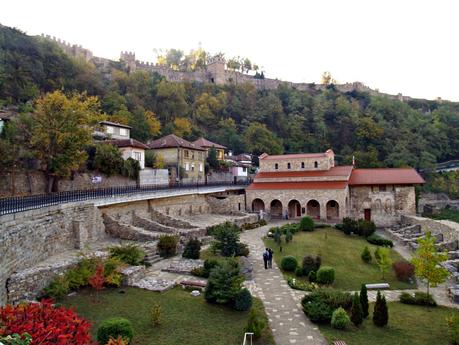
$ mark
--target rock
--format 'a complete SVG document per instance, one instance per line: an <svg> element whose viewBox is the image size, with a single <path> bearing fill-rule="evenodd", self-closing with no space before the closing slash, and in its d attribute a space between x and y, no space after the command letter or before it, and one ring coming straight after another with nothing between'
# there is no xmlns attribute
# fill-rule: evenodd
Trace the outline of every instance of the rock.
<svg viewBox="0 0 459 345"><path fill-rule="evenodd" d="M140 280L133 283L131 286L140 288L152 291L162 292L171 289L177 284L173 281L161 279L158 279L150 277L146 277L146 278Z"/></svg>
<svg viewBox="0 0 459 345"><path fill-rule="evenodd" d="M162 270L162 271L181 274L191 274L192 270L199 267L203 267L204 262L203 260L185 259L182 259L184 258L172 261L170 265Z"/></svg>
<svg viewBox="0 0 459 345"><path fill-rule="evenodd" d="M252 280L253 278L253 267L250 261L249 261L247 257L243 256L241 256L239 260L240 260L241 268L241 272L244 276L246 280Z"/></svg>

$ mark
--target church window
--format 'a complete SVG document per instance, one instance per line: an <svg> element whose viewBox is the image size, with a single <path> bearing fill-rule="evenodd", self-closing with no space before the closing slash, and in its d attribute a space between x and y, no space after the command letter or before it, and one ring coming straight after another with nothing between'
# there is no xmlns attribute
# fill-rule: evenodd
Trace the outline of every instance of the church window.
<svg viewBox="0 0 459 345"><path fill-rule="evenodd" d="M291 169L291 163L287 163L287 168L290 169Z"/></svg>
<svg viewBox="0 0 459 345"><path fill-rule="evenodd" d="M318 163L316 160L314 163L314 167L317 168L318 168Z"/></svg>
<svg viewBox="0 0 459 345"><path fill-rule="evenodd" d="M278 167L278 163L275 163L275 168L277 171Z"/></svg>

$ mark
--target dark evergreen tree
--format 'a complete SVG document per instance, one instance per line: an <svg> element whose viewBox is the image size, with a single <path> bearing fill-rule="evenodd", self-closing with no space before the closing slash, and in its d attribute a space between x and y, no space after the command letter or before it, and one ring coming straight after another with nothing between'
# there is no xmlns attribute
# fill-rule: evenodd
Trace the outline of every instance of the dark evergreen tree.
<svg viewBox="0 0 459 345"><path fill-rule="evenodd" d="M353 324L358 327L363 321L363 315L362 308L358 293L356 292L354 295L351 308L351 314L350 318Z"/></svg>
<svg viewBox="0 0 459 345"><path fill-rule="evenodd" d="M373 322L376 326L381 327L383 327L387 325L388 321L388 310L386 300L384 295L382 295L378 290L376 302L374 307L373 318Z"/></svg>
<svg viewBox="0 0 459 345"><path fill-rule="evenodd" d="M217 157L217 152L215 148L213 147L209 149L208 153L207 162L210 168L214 170L218 169L219 167L219 161Z"/></svg>
<svg viewBox="0 0 459 345"><path fill-rule="evenodd" d="M362 307L362 311L364 319L365 318L367 318L369 314L369 307L368 298L367 289L365 284L362 284L359 297L360 297L360 303Z"/></svg>

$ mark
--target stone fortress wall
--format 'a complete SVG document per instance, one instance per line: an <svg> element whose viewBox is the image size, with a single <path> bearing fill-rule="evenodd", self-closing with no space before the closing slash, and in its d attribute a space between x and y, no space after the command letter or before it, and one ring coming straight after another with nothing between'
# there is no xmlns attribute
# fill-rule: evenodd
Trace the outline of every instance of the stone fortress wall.
<svg viewBox="0 0 459 345"><path fill-rule="evenodd" d="M167 67L148 62L136 60L135 53L133 52L122 51L119 58L124 62L129 71L144 70L158 73L166 78L166 80L173 82L203 82L214 83L218 85L223 85L233 83L251 83L258 89L274 90L283 84L301 91L308 91L312 92L326 89L328 85L312 83L298 83L269 78L258 79L251 75L227 69L225 60L217 58L209 61L206 68L190 72L186 72L173 70ZM104 69L110 64L111 60L101 57L97 57L88 49L84 48L80 45L71 44L55 37L42 34L41 37L57 44L69 55L73 57L85 59ZM393 95L382 93L367 86L360 82L353 82L351 83L337 84L333 86L340 92L366 92L372 95L378 95L402 101L410 101L412 98L401 94Z"/></svg>

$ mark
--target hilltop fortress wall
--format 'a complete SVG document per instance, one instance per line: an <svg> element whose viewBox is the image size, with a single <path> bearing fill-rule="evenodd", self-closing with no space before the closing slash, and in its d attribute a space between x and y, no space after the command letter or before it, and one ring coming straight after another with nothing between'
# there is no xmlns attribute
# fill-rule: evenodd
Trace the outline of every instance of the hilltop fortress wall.
<svg viewBox="0 0 459 345"><path fill-rule="evenodd" d="M210 59L206 67L195 71L186 72L174 70L166 66L158 65L153 63L136 60L134 52L121 51L120 60L130 72L141 70L155 72L162 76L167 80L173 82L191 82L195 81L220 85L230 84L251 83L258 89L275 90L282 84L286 84L292 88L302 91L317 91L326 89L328 85L311 83L297 83L268 78L260 79L251 75L232 70L226 68L226 61L222 58L218 58ZM93 55L92 51L79 45L72 44L57 38L42 34L41 37L55 43L59 46L69 55L77 58L81 58L98 66L106 67L111 60ZM340 92L366 92L373 95L385 96L392 99L397 99L401 101L407 101L413 99L402 94L394 95L385 94L372 89L360 82L351 82L353 83L337 84L333 86Z"/></svg>

